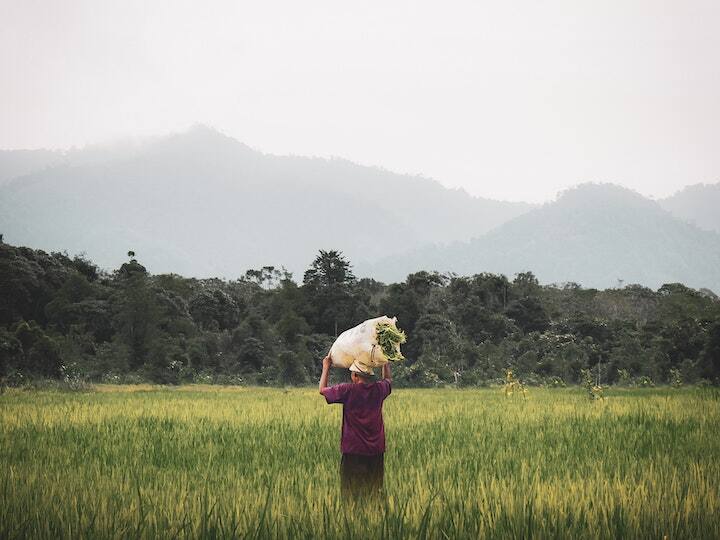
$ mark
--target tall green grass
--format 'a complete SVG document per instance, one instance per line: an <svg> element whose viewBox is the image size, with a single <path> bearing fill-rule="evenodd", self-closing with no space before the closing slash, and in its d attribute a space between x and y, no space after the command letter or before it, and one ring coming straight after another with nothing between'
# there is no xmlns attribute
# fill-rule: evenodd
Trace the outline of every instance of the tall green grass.
<svg viewBox="0 0 720 540"><path fill-rule="evenodd" d="M96 392L76 393L9 391L0 397L0 538L194 538L198 537L285 538L720 538L720 402L717 393L693 389L613 390L605 401L591 403L579 389L531 390L529 398L504 396L500 390L395 390L384 406L388 442L384 501L356 508L341 501L338 474L341 407L326 405L316 390L200 387L160 388L149 387L98 387Z"/></svg>

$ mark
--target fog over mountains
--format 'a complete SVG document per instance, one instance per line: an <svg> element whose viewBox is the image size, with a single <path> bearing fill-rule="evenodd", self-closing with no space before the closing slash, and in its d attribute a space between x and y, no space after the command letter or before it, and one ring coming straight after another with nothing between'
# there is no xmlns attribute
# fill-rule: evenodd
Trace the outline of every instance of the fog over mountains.
<svg viewBox="0 0 720 540"><path fill-rule="evenodd" d="M36 168L27 154L13 162L14 151L0 155L0 179L18 171L20 161L25 174L0 185L0 230L8 242L51 250L66 250L70 253L84 252L103 267L114 268L126 260L126 251L132 249L152 273L174 272L186 275L238 277L247 269L266 265L285 266L299 278L320 249L340 249L353 261L373 261L396 252L430 243L469 239L529 210L532 205L494 201L473 197L461 190L451 190L430 179L397 174L377 168L360 166L344 160L266 155L209 128L198 126L186 133L160 138L141 144L105 148L97 147L60 154L38 153Z"/></svg>
<svg viewBox="0 0 720 540"><path fill-rule="evenodd" d="M657 201L661 206L677 217L700 228L720 233L720 182L713 184L699 184L688 186L671 197Z"/></svg>
<svg viewBox="0 0 720 540"><path fill-rule="evenodd" d="M509 221L477 239L444 247L430 247L417 250L402 257L388 258L362 270L369 273L381 273L390 280L401 279L411 269L435 269L463 274L473 273L481 270L512 275L524 270L532 270L542 282L576 282L588 286L602 288L614 287L621 283L637 283L656 288L668 282L681 282L697 288L705 287L720 290L720 234L699 229L676 218L658 204L632 191L610 184L585 184L561 193L557 200Z"/></svg>
<svg viewBox="0 0 720 540"><path fill-rule="evenodd" d="M617 286L618 280L655 287L672 280L720 291L720 228L713 206L720 192L719 185L694 186L658 203L618 186L589 184L565 192L557 200L539 207L473 197L461 190L448 189L427 178L398 174L341 160L264 154L206 127L197 126L187 132L140 142L68 151L0 151L0 231L9 243L76 254L82 252L106 269L118 268L132 249L152 273L173 272L189 276L237 278L248 269L265 265L286 266L299 280L319 249L341 249L355 266L356 274L386 281L402 280L410 272L425 269L469 274L487 271L510 275L532 269L543 282L574 282L597 287Z"/></svg>

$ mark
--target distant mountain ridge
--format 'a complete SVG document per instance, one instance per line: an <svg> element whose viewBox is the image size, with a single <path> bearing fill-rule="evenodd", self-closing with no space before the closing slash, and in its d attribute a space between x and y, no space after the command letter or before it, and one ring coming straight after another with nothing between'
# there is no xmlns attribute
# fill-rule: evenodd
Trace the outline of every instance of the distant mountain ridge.
<svg viewBox="0 0 720 540"><path fill-rule="evenodd" d="M0 231L8 243L85 254L106 269L117 268L132 249L152 273L174 272L188 276L237 278L249 268L285 265L299 280L319 249L341 249L354 265L358 275L396 282L421 269L471 274L486 271L510 275L531 269L543 282L578 282L585 286L604 288L623 283L639 283L654 287L673 281L720 291L720 234L700 229L691 222L712 230L717 219L714 205L720 186L693 186L666 200L655 202L622 187L604 184L585 184L563 192L556 201L538 207L472 197L462 190L446 189L434 180L358 165L345 160L263 154L208 127L197 126L187 132L134 143L90 147L68 151L0 151Z"/></svg>
<svg viewBox="0 0 720 540"><path fill-rule="evenodd" d="M64 157L62 152L50 150L0 150L0 185L1 185L15 178L29 174L38 172L48 167L55 166L63 162Z"/></svg>
<svg viewBox="0 0 720 540"><path fill-rule="evenodd" d="M663 208L679 218L706 230L720 232L720 182L713 184L697 184L686 187L672 196L658 201Z"/></svg>
<svg viewBox="0 0 720 540"><path fill-rule="evenodd" d="M152 273L173 272L199 277L218 276L233 278L242 275L246 269L266 265L287 266L299 279L320 248L341 249L352 261L375 260L407 248L471 238L531 209L533 205L495 201L473 197L461 190L448 190L433 180L357 165L345 160L266 155L207 127L196 126L188 132L117 147L92 147L72 152L28 155L19 161L13 151L0 156L0 174L21 173L0 183L0 231L8 242L49 250L66 250L71 254L83 252L106 269L117 268L125 259L125 253L132 248Z"/></svg>
<svg viewBox="0 0 720 540"><path fill-rule="evenodd" d="M623 284L637 283L656 288L668 282L681 282L697 288L704 287L720 291L720 235L700 229L677 219L654 202L630 190L612 184L584 184L562 193L557 200L513 219L476 239L447 246L428 247L391 257L361 268L360 273L391 281L401 279L409 272L422 269L469 274L484 272L502 273L511 276L531 269L543 283L577 282L587 287L608 288Z"/></svg>

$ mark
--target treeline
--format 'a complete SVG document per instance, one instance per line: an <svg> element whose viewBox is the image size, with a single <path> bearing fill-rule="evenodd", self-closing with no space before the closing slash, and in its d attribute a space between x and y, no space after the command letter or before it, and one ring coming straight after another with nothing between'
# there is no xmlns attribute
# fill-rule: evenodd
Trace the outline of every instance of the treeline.
<svg viewBox="0 0 720 540"><path fill-rule="evenodd" d="M578 383L587 368L603 384L621 383L634 384L718 382L720 375L720 301L710 290L697 291L676 283L664 285L656 291L637 285L605 290L585 289L574 283L543 287L530 271L512 278L483 272L469 277L423 272L409 274L404 282L387 285L371 279L355 279L349 262L337 251L321 251L298 285L286 271L271 267L251 270L238 280L184 278L177 275L150 275L130 251L129 261L111 273L102 272L88 259L0 243L0 380L9 386L40 378L70 381L300 385L312 382L319 376L320 361L340 331L382 314L396 317L410 339L402 348L407 360L395 366L396 383L409 386L480 385L502 380L509 368L525 383L559 385Z"/></svg>

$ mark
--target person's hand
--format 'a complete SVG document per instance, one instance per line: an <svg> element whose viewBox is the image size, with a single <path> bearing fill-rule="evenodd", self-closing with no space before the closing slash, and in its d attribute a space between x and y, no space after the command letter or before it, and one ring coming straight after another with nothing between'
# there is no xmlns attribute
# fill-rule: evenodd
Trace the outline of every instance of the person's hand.
<svg viewBox="0 0 720 540"><path fill-rule="evenodd" d="M325 356L322 363L324 369L328 369L332 366L332 362L331 355L329 354Z"/></svg>

